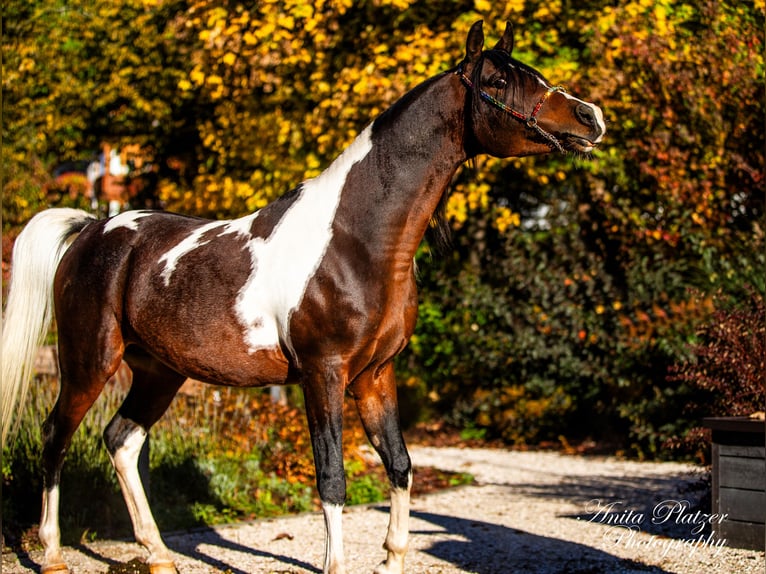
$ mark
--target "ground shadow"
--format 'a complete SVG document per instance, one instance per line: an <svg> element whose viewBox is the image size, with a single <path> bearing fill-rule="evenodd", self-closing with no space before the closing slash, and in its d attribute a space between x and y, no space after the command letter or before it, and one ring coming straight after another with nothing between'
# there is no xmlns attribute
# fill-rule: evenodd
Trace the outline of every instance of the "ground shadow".
<svg viewBox="0 0 766 574"><path fill-rule="evenodd" d="M433 529L414 528L412 534L422 537L439 537L421 551L474 574L600 574L606 572L646 572L652 574L665 574L665 570L616 556L592 546L540 535L488 522L413 510L412 517L433 525ZM583 507L581 512L557 516L574 520L609 523L607 519L600 519L589 503L597 499L604 504L619 502L610 512L619 513L628 510L650 513L654 506L664 500L688 500L699 505L709 486L703 478L685 474L674 476L650 477L630 476L620 477L566 476L554 483L498 484L514 495L527 498L559 500ZM225 539L214 528L201 528L181 534L169 534L164 537L170 549L217 570L234 574L250 574L237 565L236 559L221 560L200 550L203 544L276 561L286 568L294 567L315 573L322 572L319 568L295 557L268 552ZM671 524L653 524L647 519L640 529L644 532L685 539L689 534L689 525L673 529ZM103 555L97 547L78 545L77 550L108 565L109 574L121 573L122 563ZM22 565L38 571L39 567L23 553L18 553ZM375 506L374 510L388 512L388 506ZM449 540L442 539L445 533L452 535Z"/></svg>
<svg viewBox="0 0 766 574"><path fill-rule="evenodd" d="M224 539L214 528L200 528L189 532L167 535L163 537L169 549L195 561L201 562L219 571L229 574L252 574L247 570L239 569L232 560L222 560L206 554L198 549L202 544L254 556L259 556L274 560L286 566L294 566L310 572L321 573L321 569L294 557L267 552ZM149 574L149 570L142 558L137 557L125 562L110 557L97 546L73 545L73 549L90 558L104 563L106 567L104 574L118 574L130 572L132 574ZM21 565L34 571L40 571L40 564L31 559L27 552L17 552L17 558ZM137 548L135 554L146 555L143 551Z"/></svg>
<svg viewBox="0 0 766 574"><path fill-rule="evenodd" d="M250 572L239 569L233 564L203 553L197 548L202 544L214 546L220 548L243 553L252 556L259 556L275 560L284 565L297 567L320 574L322 570L311 564L291 556L276 554L240 544L224 538L213 528L202 528L192 532L174 536L166 536L165 540L169 548L175 552L206 564L224 572L235 574L251 574Z"/></svg>
<svg viewBox="0 0 766 574"><path fill-rule="evenodd" d="M646 572L652 574L665 574L665 570L619 557L585 545L538 535L496 524L426 512L413 512L411 516L439 527L432 530L413 530L413 534L424 536L432 535L442 537L445 532L462 539L441 540L422 551L473 573L480 574L599 574L607 572Z"/></svg>

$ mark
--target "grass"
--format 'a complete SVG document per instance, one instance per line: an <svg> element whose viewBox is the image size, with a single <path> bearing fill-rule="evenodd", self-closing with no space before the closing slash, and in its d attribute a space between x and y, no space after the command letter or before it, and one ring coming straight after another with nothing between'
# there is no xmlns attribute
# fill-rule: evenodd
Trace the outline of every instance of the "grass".
<svg viewBox="0 0 766 574"><path fill-rule="evenodd" d="M271 404L267 392L256 389L224 389L200 385L192 394L180 394L150 434L148 489L154 515L161 530L170 531L318 509L312 450L302 408ZM61 489L61 523L63 543L72 545L88 539L132 537L132 529L113 469L100 434L125 397L126 390L109 383L75 435L63 469ZM39 518L41 485L41 424L56 399L57 381L43 378L30 389L29 398L23 408L19 434L3 452L3 533L7 545L30 548ZM387 497L388 485L382 468L372 466L359 447L367 442L352 406L344 426L348 504L379 502ZM463 483L473 478L442 473L441 484ZM430 471L427 481L436 480Z"/></svg>

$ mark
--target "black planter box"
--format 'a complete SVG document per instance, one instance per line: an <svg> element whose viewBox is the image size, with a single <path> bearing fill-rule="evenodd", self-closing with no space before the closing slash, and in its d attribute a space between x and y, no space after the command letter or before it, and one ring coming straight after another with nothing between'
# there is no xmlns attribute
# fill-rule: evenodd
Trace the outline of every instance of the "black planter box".
<svg viewBox="0 0 766 574"><path fill-rule="evenodd" d="M712 430L712 513L717 514L727 514L726 519L714 526L716 538L725 539L728 546L763 551L766 543L766 425L764 421L740 417L718 417L704 419L703 426Z"/></svg>

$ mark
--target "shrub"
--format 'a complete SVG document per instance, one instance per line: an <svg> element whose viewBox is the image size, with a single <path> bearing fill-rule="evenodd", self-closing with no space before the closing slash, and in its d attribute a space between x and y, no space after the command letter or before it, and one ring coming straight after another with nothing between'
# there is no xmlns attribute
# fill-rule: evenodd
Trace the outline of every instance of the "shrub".
<svg viewBox="0 0 766 574"><path fill-rule="evenodd" d="M693 423L691 427L668 441L668 445L678 451L691 453L703 460L708 459L709 433L700 427L701 418L707 416L750 416L766 410L766 313L763 294L751 289L745 299L733 301L718 298L719 306L709 322L701 328L699 334L700 342L693 347L693 359L673 367L669 378L672 382L687 386L696 391L694 400L685 408Z"/></svg>

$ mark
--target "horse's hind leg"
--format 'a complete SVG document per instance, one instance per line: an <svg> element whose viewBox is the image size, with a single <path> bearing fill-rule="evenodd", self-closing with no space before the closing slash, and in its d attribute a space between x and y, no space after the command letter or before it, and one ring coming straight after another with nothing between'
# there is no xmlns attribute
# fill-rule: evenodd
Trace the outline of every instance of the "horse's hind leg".
<svg viewBox="0 0 766 574"><path fill-rule="evenodd" d="M42 570L43 574L68 571L62 556L60 546L59 511L59 489L62 465L73 435L87 412L101 393L106 382L119 366L122 354L122 345L115 340L113 345L108 345L101 361L94 361L86 367L76 359L81 353L72 352L61 338L59 348L60 352L61 378L59 397L43 426L43 450L42 454L43 474L43 496L39 538L45 550Z"/></svg>
<svg viewBox="0 0 766 574"><path fill-rule="evenodd" d="M104 439L115 469L133 525L136 540L148 550L149 556L147 560L152 574L172 574L176 571L172 558L162 539L150 508L138 468L138 459L150 428L165 412L184 380L183 376L141 351L131 347L124 358L133 371L133 382L129 393L119 410L104 431Z"/></svg>
<svg viewBox="0 0 766 574"><path fill-rule="evenodd" d="M384 546L387 551L387 558L375 570L375 574L402 574L404 570L404 558L408 548L410 491L412 480L412 471L411 462L400 429L393 363L389 361L377 375L372 373L361 376L354 384L351 390L355 400L361 420L370 441L382 459L391 484L390 498L391 502L389 524Z"/></svg>

